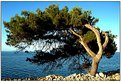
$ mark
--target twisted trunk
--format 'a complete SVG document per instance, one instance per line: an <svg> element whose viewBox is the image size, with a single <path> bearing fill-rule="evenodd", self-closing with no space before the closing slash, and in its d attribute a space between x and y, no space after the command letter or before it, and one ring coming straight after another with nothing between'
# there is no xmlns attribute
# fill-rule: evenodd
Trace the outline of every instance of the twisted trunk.
<svg viewBox="0 0 121 82"><path fill-rule="evenodd" d="M71 31L74 35L80 38L79 42L81 43L87 52L92 58L92 66L90 72L90 74L94 76L96 73L98 69L98 65L101 59L103 51L107 45L108 43L108 39L109 41L108 37L108 33L103 32L103 34L105 37L105 41L102 46L101 42L100 33L96 28L95 28L89 24L85 24L85 27L89 29L94 32L96 36L97 42L99 49L97 53L94 53L83 40L82 36L78 34L72 30Z"/></svg>
<svg viewBox="0 0 121 82"><path fill-rule="evenodd" d="M95 62L97 61L94 59L92 59L92 66L90 72L91 75L93 76L97 73L98 67L99 62Z"/></svg>
<svg viewBox="0 0 121 82"><path fill-rule="evenodd" d="M101 59L102 58L98 58L97 55L93 58L92 59L92 65L90 70L90 74L93 76L95 76L95 74L96 74L98 69L98 65ZM102 55L102 51L101 53L98 54Z"/></svg>

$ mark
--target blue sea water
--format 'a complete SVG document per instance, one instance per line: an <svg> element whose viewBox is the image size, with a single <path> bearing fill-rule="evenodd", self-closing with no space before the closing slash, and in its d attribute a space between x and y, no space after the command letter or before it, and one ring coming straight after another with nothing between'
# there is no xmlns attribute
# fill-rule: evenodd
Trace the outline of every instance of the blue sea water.
<svg viewBox="0 0 121 82"><path fill-rule="evenodd" d="M77 70L77 71L75 70L70 72L66 67L66 66L62 68L49 72L44 72L43 70L44 66L40 65L33 64L29 62L25 61L27 57L32 57L33 55L33 53L28 53L30 54L22 52L18 53L12 52L7 52L3 51L1 57L1 77L4 78L19 78L34 77L45 76L49 74L56 74L66 76L72 74L76 72L76 73L80 73L81 72ZM115 70L120 69L120 53L118 52L116 52L114 56L112 58L108 59L106 57L102 57L102 60L100 61L98 71L103 72Z"/></svg>

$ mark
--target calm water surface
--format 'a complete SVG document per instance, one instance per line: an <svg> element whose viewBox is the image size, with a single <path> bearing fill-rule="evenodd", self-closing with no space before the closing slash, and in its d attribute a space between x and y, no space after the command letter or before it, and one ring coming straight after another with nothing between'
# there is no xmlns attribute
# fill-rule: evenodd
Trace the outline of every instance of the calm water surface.
<svg viewBox="0 0 121 82"><path fill-rule="evenodd" d="M55 70L50 72L44 72L43 70L44 66L41 65L39 66L35 64L33 64L29 62L27 62L25 61L27 57L32 57L33 55L33 53L28 53L30 54L21 52L20 53L10 52L2 52L1 59L1 74L2 78L18 78L33 77L45 76L49 74L56 74L66 76L72 74L76 72L76 73L80 73L80 71L76 70L70 72L70 70L69 72L66 66L60 69ZM104 56L99 64L99 66L98 71L102 71L103 72L120 69L120 54L118 51L112 58L108 59L105 57Z"/></svg>

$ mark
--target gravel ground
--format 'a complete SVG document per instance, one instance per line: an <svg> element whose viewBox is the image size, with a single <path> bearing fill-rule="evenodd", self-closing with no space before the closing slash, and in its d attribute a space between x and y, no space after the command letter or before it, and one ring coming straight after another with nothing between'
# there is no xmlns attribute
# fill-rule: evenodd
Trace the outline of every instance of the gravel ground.
<svg viewBox="0 0 121 82"><path fill-rule="evenodd" d="M55 75L50 75L43 77L31 78L17 79L16 78L12 79L9 78L5 79L0 79L3 81L32 81L30 80L37 81L120 81L120 73L116 73L110 74L108 72L108 74L100 72L101 73L97 73L95 77L90 75L91 74L75 74L77 73L64 77L65 76Z"/></svg>

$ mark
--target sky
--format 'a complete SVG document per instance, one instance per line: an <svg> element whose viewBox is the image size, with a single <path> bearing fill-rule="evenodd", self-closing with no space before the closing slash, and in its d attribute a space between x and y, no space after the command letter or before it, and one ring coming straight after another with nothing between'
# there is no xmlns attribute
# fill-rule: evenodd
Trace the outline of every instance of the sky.
<svg viewBox="0 0 121 82"><path fill-rule="evenodd" d="M104 1L103 2L97 1L99 2L93 1L84 1L86 2L82 1L74 1L76 2L69 1L71 2L67 1L63 2L64 1L57 1L53 2L45 1L46 2L42 1L28 1L30 2L24 1L11 1L13 2L7 1L2 1L2 30L2 51L12 51L17 50L13 47L11 47L5 44L7 38L6 35L5 28L3 24L3 21L5 21L9 22L11 17L14 16L16 15L14 14L18 14L20 15L22 10L24 10L36 12L36 9L39 8L41 9L39 10L43 10L49 6L49 5L54 4L58 4L60 9L61 9L65 6L69 6L68 7L70 11L74 6L83 8L83 10L91 10L92 12L92 16L97 17L95 18L99 18L99 22L95 25L101 28L100 29L104 31L111 30L113 34L117 35L117 38L115 39L118 49L117 51L119 52L119 36L120 24L119 20L120 16L119 13L120 15L120 2L118 1L112 1L108 2Z"/></svg>

